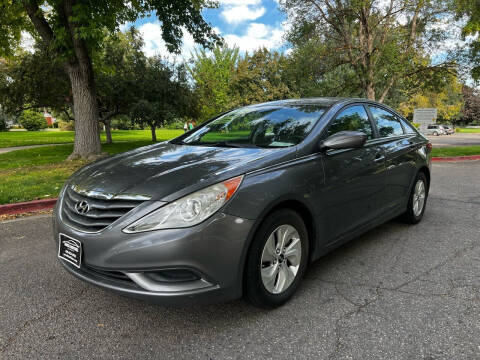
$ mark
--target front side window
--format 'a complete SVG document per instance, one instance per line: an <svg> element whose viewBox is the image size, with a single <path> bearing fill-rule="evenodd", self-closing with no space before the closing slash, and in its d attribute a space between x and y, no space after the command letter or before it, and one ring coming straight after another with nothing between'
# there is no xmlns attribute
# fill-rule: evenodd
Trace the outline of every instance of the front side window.
<svg viewBox="0 0 480 360"><path fill-rule="evenodd" d="M230 147L286 147L298 144L305 138L322 115L329 107L325 105L307 104L303 105L278 105L247 107L231 111L193 132L183 139L182 144L199 145L209 145Z"/></svg>
<svg viewBox="0 0 480 360"><path fill-rule="evenodd" d="M331 123L328 128L328 136L329 136L341 131L359 131L364 133L367 135L367 139L373 139L373 130L367 114L365 108L361 105L354 105L356 106L351 106L341 111L337 116Z"/></svg>
<svg viewBox="0 0 480 360"><path fill-rule="evenodd" d="M369 106L370 110L373 116L375 122L377 126L378 131L381 138L386 137L396 136L403 135L404 133L402 126L400 122L395 115L387 111L377 107Z"/></svg>

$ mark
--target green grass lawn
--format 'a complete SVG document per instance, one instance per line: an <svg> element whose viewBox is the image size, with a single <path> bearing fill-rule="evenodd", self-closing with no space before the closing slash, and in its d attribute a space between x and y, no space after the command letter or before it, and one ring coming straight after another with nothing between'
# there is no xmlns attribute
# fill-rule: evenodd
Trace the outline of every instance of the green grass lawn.
<svg viewBox="0 0 480 360"><path fill-rule="evenodd" d="M56 197L66 179L77 169L86 164L86 161L66 161L66 159L73 149L73 145L60 145L56 146L49 146L38 148L19 150L0 155L0 204L12 203L47 198L52 198ZM102 145L103 151L114 154L130 150L139 147L151 144L151 141L133 141L131 142L122 142Z"/></svg>
<svg viewBox="0 0 480 360"><path fill-rule="evenodd" d="M437 157L457 156L476 155L480 155L480 145L476 145L472 146L457 146L453 147L435 148L435 146L432 150L432 156Z"/></svg>
<svg viewBox="0 0 480 360"><path fill-rule="evenodd" d="M457 128L456 131L462 133L480 133L480 129L476 128L471 129L467 128Z"/></svg>
<svg viewBox="0 0 480 360"><path fill-rule="evenodd" d="M8 132L0 132L0 148L9 147L30 145L51 144L56 144L73 143L74 139L74 131L68 131L10 131ZM113 141L147 141L151 139L151 134L150 130L113 130L112 135ZM183 130L161 129L157 129L156 134L159 141L176 137L184 133ZM102 131L101 136L102 141L105 141L105 133Z"/></svg>

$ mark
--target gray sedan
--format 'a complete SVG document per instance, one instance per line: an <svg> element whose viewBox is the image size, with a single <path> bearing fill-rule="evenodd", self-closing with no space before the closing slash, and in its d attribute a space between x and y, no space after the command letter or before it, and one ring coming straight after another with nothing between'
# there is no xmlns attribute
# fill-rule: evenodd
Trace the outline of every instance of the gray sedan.
<svg viewBox="0 0 480 360"><path fill-rule="evenodd" d="M420 222L425 210L430 182L430 160L431 144L406 120L385 105L362 99L317 98L279 101L243 107L223 114L173 140L151 145L101 160L82 168L69 179L61 192L54 216L54 231L59 260L68 271L80 279L124 295L150 300L162 304L183 305L232 300L243 296L255 305L270 308L282 305L295 293L309 264L354 237L397 216L412 224Z"/></svg>

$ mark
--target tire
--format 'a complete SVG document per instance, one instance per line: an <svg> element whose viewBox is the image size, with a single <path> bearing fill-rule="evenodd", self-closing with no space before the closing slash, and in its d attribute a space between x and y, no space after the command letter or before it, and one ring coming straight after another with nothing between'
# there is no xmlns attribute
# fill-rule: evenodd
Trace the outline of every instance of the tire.
<svg viewBox="0 0 480 360"><path fill-rule="evenodd" d="M255 235L249 250L246 262L244 290L246 299L255 306L263 308L275 308L281 306L293 296L305 274L309 257L309 245L308 232L303 220L298 213L288 209L281 209L270 214L259 227ZM285 234L284 239L286 239L284 249L278 255L277 251L280 247L279 234ZM299 259L296 254L300 254ZM296 271L295 275L291 275Z"/></svg>
<svg viewBox="0 0 480 360"><path fill-rule="evenodd" d="M422 219L424 214L427 202L429 186L426 176L423 172L419 172L416 177L412 188L410 193L408 202L407 209L403 216L404 221L410 224L415 224L419 223ZM419 195L418 190L419 182L423 183L423 198L421 207L421 211L416 205L417 200L419 200Z"/></svg>
<svg viewBox="0 0 480 360"><path fill-rule="evenodd" d="M435 131L436 132L433 132L434 137L435 136L439 136L439 133Z"/></svg>

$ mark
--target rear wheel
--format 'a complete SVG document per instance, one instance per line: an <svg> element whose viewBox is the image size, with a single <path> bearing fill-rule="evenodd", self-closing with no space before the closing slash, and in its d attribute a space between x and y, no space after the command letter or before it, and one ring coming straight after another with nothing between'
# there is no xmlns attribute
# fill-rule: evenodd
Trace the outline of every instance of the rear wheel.
<svg viewBox="0 0 480 360"><path fill-rule="evenodd" d="M295 211L284 209L270 214L258 230L255 236L247 258L246 268L245 291L246 298L255 306L266 308L273 308L284 304L296 291L305 273L308 261L308 232L302 219Z"/></svg>
<svg viewBox="0 0 480 360"><path fill-rule="evenodd" d="M427 200L428 192L428 183L425 175L423 172L419 172L416 177L415 182L411 191L407 208L407 210L404 215L404 220L411 224L415 224L421 221L423 217L425 210Z"/></svg>
<svg viewBox="0 0 480 360"><path fill-rule="evenodd" d="M433 134L435 136L439 136L439 133L436 131L434 131Z"/></svg>

